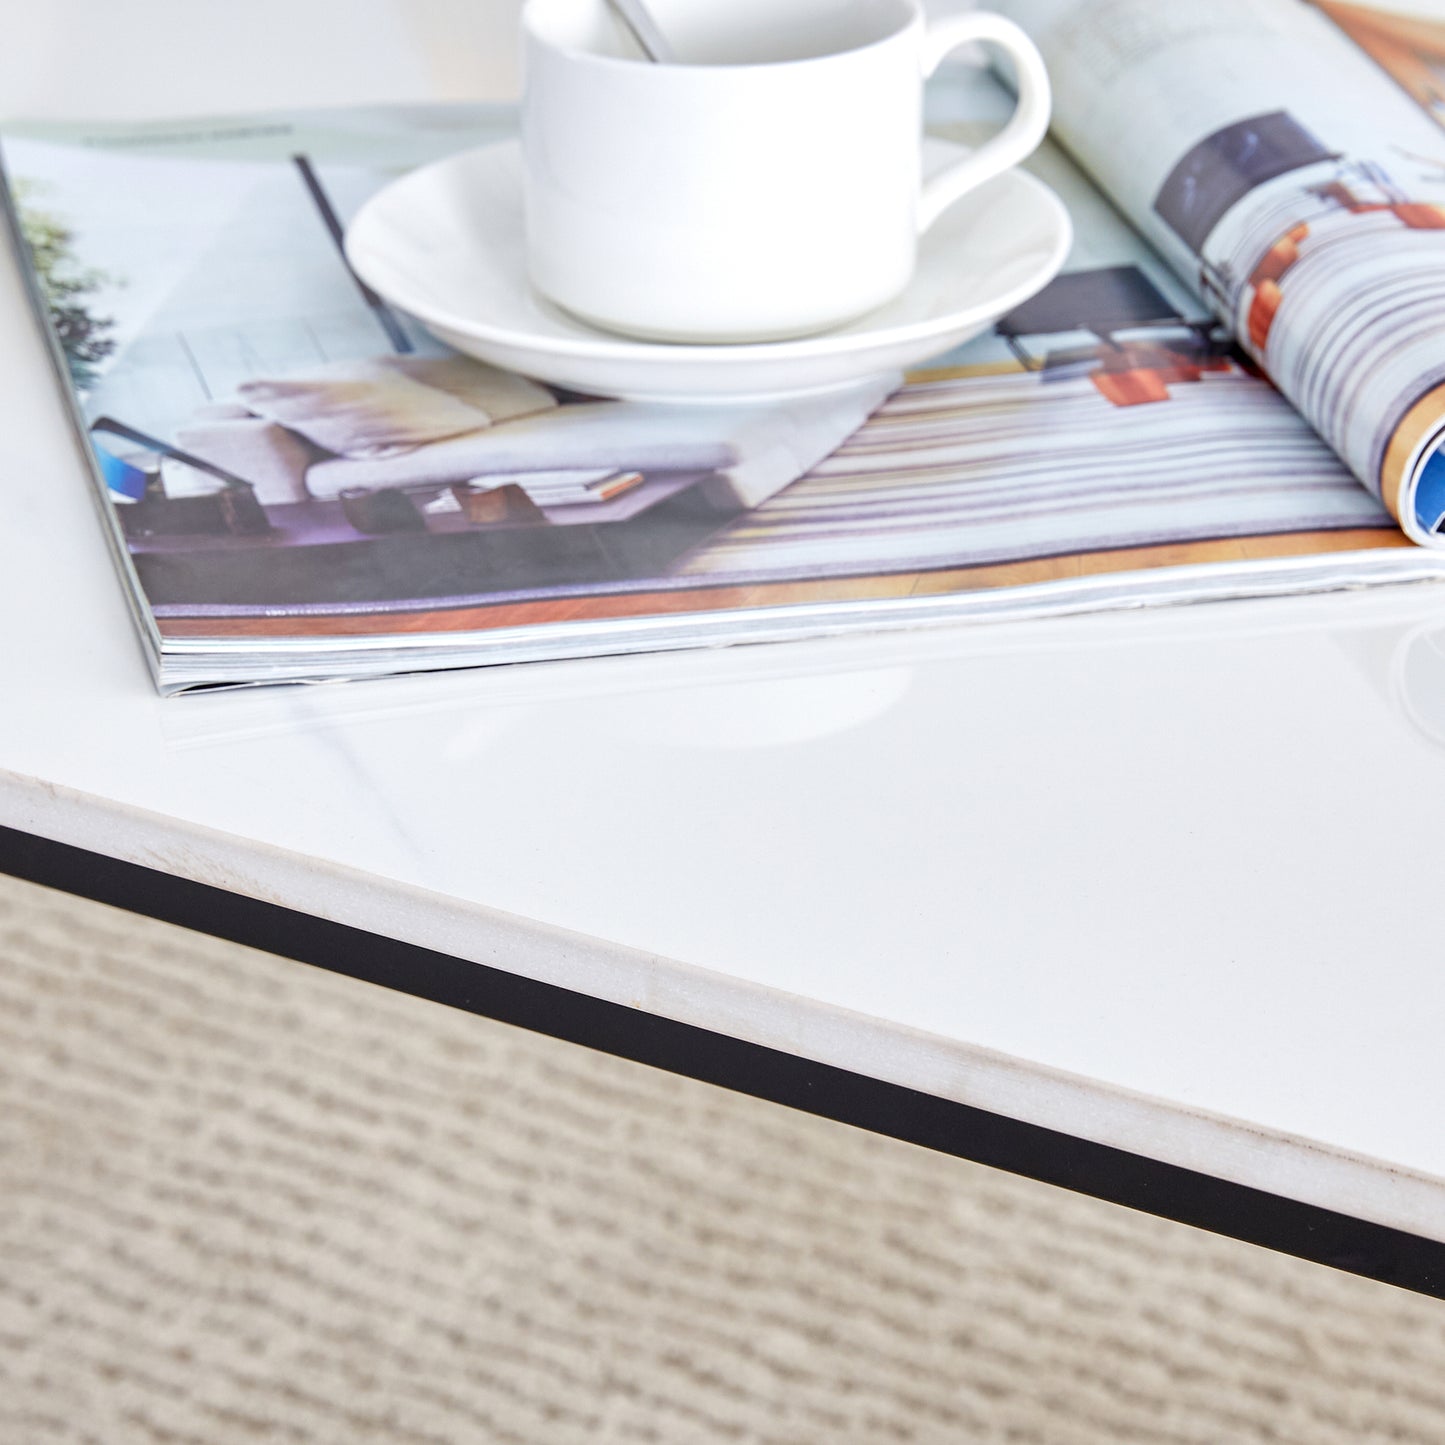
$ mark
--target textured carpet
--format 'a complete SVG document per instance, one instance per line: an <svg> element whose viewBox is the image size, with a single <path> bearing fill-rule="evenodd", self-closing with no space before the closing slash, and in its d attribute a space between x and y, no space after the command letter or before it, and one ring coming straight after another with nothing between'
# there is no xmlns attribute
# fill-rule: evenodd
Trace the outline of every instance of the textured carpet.
<svg viewBox="0 0 1445 1445"><path fill-rule="evenodd" d="M426 1442L830 1442L1429 1442L1445 1440L1445 1305L331 976L0 878L0 1441L3 1445Z"/></svg>

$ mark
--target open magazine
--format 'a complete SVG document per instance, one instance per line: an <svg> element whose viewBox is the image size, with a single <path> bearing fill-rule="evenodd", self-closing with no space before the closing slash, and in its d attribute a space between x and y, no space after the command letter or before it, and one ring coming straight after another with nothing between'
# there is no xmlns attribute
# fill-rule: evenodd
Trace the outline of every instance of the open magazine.
<svg viewBox="0 0 1445 1445"><path fill-rule="evenodd" d="M339 247L346 223L370 195L410 167L513 134L510 109L444 106L114 126L12 125L0 137L9 213L93 462L96 496L161 689L354 677L518 660L755 641L837 631L1445 578L1445 15L1304 0L990 0L1029 29L1048 59L1056 90L1054 139L1029 164L1068 204L1077 240L1063 274L981 337L919 372L828 396L731 406L668 406L573 394L457 356L358 281ZM930 90L930 127L964 142L987 134L1010 105L1002 84L947 70Z"/></svg>

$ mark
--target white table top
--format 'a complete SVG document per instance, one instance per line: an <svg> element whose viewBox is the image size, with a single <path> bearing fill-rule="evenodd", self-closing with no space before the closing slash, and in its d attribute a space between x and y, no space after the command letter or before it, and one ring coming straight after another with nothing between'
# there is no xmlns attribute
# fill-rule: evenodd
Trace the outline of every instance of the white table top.
<svg viewBox="0 0 1445 1445"><path fill-rule="evenodd" d="M346 686L160 700L153 692L90 502L77 451L8 255L0 272L0 457L6 501L0 544L5 706L0 707L0 821L45 835L1365 1218L1445 1240L1444 967L1431 880L1445 872L1445 589L1441 586L655 657L573 662Z"/></svg>

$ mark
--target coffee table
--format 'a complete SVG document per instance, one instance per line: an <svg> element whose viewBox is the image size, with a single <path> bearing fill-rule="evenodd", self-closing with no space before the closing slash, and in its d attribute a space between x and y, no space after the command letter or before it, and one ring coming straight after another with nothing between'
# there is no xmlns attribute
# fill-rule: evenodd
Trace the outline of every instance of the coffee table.
<svg viewBox="0 0 1445 1445"><path fill-rule="evenodd" d="M602 659L386 682L162 700L154 695L82 479L79 457L7 255L0 269L0 461L6 480L0 556L5 682L0 717L0 866L11 873L658 1066L1432 1294L1445 1296L1444 948L1431 887L1445 862L1445 588L1431 587L645 658Z"/></svg>

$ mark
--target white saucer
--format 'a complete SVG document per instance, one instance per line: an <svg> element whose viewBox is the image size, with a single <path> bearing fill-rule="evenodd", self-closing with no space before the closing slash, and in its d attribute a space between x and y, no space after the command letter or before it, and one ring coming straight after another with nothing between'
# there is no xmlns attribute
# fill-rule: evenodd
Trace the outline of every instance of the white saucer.
<svg viewBox="0 0 1445 1445"><path fill-rule="evenodd" d="M587 393L654 401L725 401L829 391L918 364L967 341L1041 289L1059 271L1073 236L1066 207L1046 185L1022 170L1009 171L954 207L922 238L915 277L902 296L849 325L803 339L754 344L694 345L636 341L595 330L558 309L531 290L525 266L520 145L512 140L454 156L405 175L365 204L346 233L346 253L357 274L380 295L411 314L455 349L522 374ZM925 143L925 169L955 159L961 147L930 137Z"/></svg>

